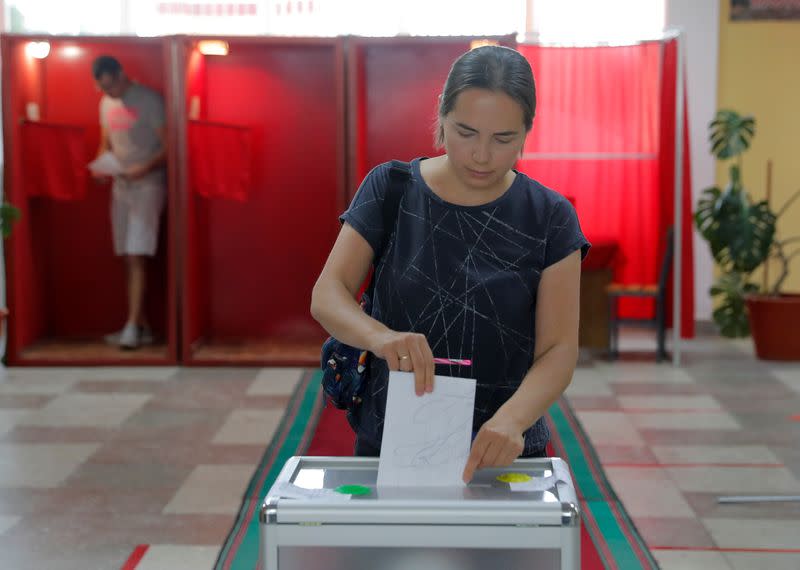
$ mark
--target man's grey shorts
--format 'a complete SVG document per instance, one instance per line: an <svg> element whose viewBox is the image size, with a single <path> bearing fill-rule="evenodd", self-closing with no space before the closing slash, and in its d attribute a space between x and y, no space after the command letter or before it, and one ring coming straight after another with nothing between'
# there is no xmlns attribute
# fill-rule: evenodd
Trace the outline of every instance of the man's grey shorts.
<svg viewBox="0 0 800 570"><path fill-rule="evenodd" d="M151 178L134 181L115 179L112 188L111 215L114 249L116 255L137 255L154 256L157 248L160 217L165 206L166 189L163 177Z"/></svg>

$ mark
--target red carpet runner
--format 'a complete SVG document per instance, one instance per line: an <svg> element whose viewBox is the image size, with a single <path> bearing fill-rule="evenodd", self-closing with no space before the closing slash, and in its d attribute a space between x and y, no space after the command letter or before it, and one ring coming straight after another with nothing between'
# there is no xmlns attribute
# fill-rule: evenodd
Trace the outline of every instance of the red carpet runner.
<svg viewBox="0 0 800 570"><path fill-rule="evenodd" d="M319 372L305 374L289 404L282 422L258 466L244 495L240 513L221 550L215 568L219 570L254 570L257 564L259 543L258 508L286 460L293 455L322 456L344 456L352 454L353 436L343 413L322 403ZM550 408L548 418L552 432L552 454L564 458L571 468L582 511L581 544L582 570L618 569L622 570L657 569L657 565L606 478L599 460L586 435L566 400L562 399Z"/></svg>

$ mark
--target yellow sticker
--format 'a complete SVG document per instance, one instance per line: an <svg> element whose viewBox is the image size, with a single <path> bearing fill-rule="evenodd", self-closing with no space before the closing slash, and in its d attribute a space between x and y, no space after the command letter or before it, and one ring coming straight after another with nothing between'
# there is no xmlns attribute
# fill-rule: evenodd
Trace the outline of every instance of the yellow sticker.
<svg viewBox="0 0 800 570"><path fill-rule="evenodd" d="M497 480L507 483L521 483L530 481L531 477L529 475L521 473L505 473L497 477Z"/></svg>

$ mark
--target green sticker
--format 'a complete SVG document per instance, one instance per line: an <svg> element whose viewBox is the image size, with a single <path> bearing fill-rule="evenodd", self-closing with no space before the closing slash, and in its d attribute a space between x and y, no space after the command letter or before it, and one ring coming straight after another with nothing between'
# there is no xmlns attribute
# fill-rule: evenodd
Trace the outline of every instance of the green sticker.
<svg viewBox="0 0 800 570"><path fill-rule="evenodd" d="M507 483L521 483L526 482L531 480L531 477L529 475L521 473L506 473L497 477L497 480Z"/></svg>
<svg viewBox="0 0 800 570"><path fill-rule="evenodd" d="M342 494L347 494L351 495L360 496L367 495L371 493L371 489L368 487L360 485L343 485L336 488L335 491Z"/></svg>

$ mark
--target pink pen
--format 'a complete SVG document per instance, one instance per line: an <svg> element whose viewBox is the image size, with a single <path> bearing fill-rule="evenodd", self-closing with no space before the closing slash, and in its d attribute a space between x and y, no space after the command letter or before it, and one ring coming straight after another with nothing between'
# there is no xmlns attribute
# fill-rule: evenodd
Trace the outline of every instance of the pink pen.
<svg viewBox="0 0 800 570"><path fill-rule="evenodd" d="M445 364L467 366L471 366L472 361L468 359L441 358L434 358L434 363L439 364Z"/></svg>

